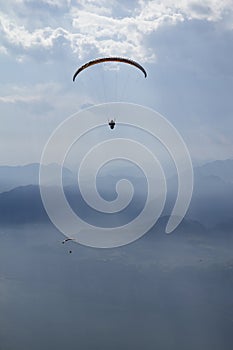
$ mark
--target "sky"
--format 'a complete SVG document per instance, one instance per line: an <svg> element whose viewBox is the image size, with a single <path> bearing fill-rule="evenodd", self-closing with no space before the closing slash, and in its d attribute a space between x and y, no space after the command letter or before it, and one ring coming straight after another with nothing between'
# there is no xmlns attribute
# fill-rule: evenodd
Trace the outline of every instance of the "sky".
<svg viewBox="0 0 233 350"><path fill-rule="evenodd" d="M101 76L96 69L83 74L78 83L72 83L72 76L79 66L92 59L105 56L116 56L127 57L137 61L144 66L148 74L146 81L130 68L128 89L124 101L139 104L154 109L170 121L182 136L189 150L193 162L198 164L218 159L233 158L233 140L232 136L233 118L233 5L232 0L176 0L150 1L146 0L130 1L96 0L8 0L0 3L0 58L1 70L0 93L0 107L1 123L0 134L1 150L0 165L21 165L40 161L41 154L46 141L57 126L67 118L87 106L102 102L110 102L112 97L108 88L113 72L101 68ZM120 76L119 85L127 73L125 67L118 73L119 66L114 68ZM101 92L105 99L97 97ZM106 79L107 89L104 84L102 79ZM121 91L122 85L117 87Z"/></svg>

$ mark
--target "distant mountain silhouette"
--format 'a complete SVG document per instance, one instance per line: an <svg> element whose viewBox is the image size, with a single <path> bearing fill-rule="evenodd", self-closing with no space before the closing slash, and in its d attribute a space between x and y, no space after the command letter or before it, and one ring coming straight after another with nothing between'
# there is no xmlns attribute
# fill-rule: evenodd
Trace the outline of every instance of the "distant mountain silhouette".
<svg viewBox="0 0 233 350"><path fill-rule="evenodd" d="M8 191L15 188L20 186L35 185L39 185L39 170L40 166L38 163L36 163L20 166L0 166L0 193L3 192ZM64 167L63 170L63 177L65 185L71 184L73 176L72 172L68 169ZM54 164L50 164L50 165L45 166L49 168L50 173L50 177L48 180L48 185L52 184L53 178L53 171L57 169L58 165Z"/></svg>
<svg viewBox="0 0 233 350"><path fill-rule="evenodd" d="M188 211L189 216L201 222L208 227L213 227L219 223L233 219L233 183L223 180L217 176L210 175L204 176L195 177L194 187L193 194L189 210Z"/></svg>
<svg viewBox="0 0 233 350"><path fill-rule="evenodd" d="M227 182L229 182L233 183L233 159L229 159L225 160L218 160L211 162L205 164L194 169L194 173L196 178L203 177L212 176L216 176Z"/></svg>
<svg viewBox="0 0 233 350"><path fill-rule="evenodd" d="M223 228L229 231L233 225L233 182L230 180L233 173L233 160L226 160L213 162L194 169L194 189L191 203L186 216L188 223L195 222L212 229L216 227L219 229ZM0 221L2 224L35 222L48 221L47 215L44 209L40 196L38 182L39 164L32 164L20 167L16 167L0 166L0 188L6 192L0 193ZM131 181L136 190L134 201L128 208L128 210L111 217L109 222L107 213L103 218L97 212L90 209L83 200L75 182L77 177L68 169L64 168L64 187L66 190L68 200L74 211L81 213L81 217L89 222L89 218L92 217L93 223L101 226L101 220L108 227L111 220L113 227L116 222L123 224L133 219L142 209L145 202L147 188L145 178L131 166L123 168L123 177L120 169L115 173L105 171L97 177L97 186L100 193L106 200L113 200L116 196L116 184L118 180L124 177ZM168 192L167 199L163 215L170 215L172 209L177 195L177 178L173 177L168 180ZM51 170L51 175L48 180L48 186L53 184L53 171L56 170L57 165L53 164L48 166ZM196 229L201 231L202 227L196 227Z"/></svg>
<svg viewBox="0 0 233 350"><path fill-rule="evenodd" d="M35 222L42 222L40 221L48 222L48 218L42 203L40 195L39 187L36 185L31 185L27 186L23 186L0 194L0 224L23 224Z"/></svg>

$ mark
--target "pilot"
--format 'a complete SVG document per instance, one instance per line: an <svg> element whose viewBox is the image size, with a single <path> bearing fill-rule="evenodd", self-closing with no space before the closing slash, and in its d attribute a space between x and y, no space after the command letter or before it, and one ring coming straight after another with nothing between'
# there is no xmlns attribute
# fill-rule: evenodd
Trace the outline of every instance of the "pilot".
<svg viewBox="0 0 233 350"><path fill-rule="evenodd" d="M114 129L116 122L115 124L115 120L111 119L113 120L111 120L108 122L110 129Z"/></svg>

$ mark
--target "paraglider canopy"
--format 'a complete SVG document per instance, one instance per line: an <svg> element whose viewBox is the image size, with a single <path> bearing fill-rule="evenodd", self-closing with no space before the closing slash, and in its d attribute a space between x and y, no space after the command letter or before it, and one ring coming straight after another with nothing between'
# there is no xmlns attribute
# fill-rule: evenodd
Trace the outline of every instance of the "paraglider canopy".
<svg viewBox="0 0 233 350"><path fill-rule="evenodd" d="M147 76L147 74L145 70L140 64L133 60L125 58L115 57L107 57L103 58L99 58L88 62L81 66L75 73L73 77L73 81L75 81L76 78L79 73L85 69L96 64L97 64L110 61L111 62L120 62L132 65L141 70L146 78Z"/></svg>

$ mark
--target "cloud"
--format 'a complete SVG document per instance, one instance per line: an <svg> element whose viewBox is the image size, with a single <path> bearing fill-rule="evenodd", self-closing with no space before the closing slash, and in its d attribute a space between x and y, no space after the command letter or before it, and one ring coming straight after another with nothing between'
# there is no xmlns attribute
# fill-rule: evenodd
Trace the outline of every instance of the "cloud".
<svg viewBox="0 0 233 350"><path fill-rule="evenodd" d="M3 40L2 51L16 53L20 56L31 55L36 59L36 53L41 50L49 57L51 53L69 49L71 53L80 59L88 57L94 52L99 55L113 55L118 54L130 56L143 62L153 62L156 57L156 49L147 45L146 37L162 27L173 26L185 20L199 20L217 22L230 22L233 17L233 13L231 0L224 0L220 2L216 0L206 0L204 4L200 1L176 0L166 0L162 2L143 0L130 2L126 1L124 5L117 1L101 0L97 1L91 0L86 1L81 0L77 3L73 1L44 0L40 2L33 0L12 0L2 6L1 23L0 27Z"/></svg>
<svg viewBox="0 0 233 350"><path fill-rule="evenodd" d="M7 51L6 47L0 45L0 55L3 55L1 54L6 55L7 55Z"/></svg>
<svg viewBox="0 0 233 350"><path fill-rule="evenodd" d="M56 95L61 89L61 88L58 84L52 83L48 83L46 84L39 84L23 85L25 84L17 85L4 85L4 87L0 86L0 91L4 91L5 93L4 95L0 96L1 101L13 103L17 103L19 101L25 101L25 102L44 100L47 95L47 99L49 99L49 91L51 95L52 94Z"/></svg>
<svg viewBox="0 0 233 350"><path fill-rule="evenodd" d="M91 0L79 0L78 5L74 4L72 6L71 13L78 11L84 11L90 13L102 15L111 16L113 11L114 3L116 3L116 1L112 0L97 0L99 1Z"/></svg>
<svg viewBox="0 0 233 350"><path fill-rule="evenodd" d="M8 108L9 111L12 110L11 105L16 105L13 111L17 111L20 116L21 113L25 114L29 113L29 114L33 120L35 115L47 115L49 111L54 110L55 101L54 103L55 96L61 93L60 92L61 88L56 84L50 83L45 84L15 85L8 85L0 86L0 103L1 109Z"/></svg>
<svg viewBox="0 0 233 350"><path fill-rule="evenodd" d="M139 2L141 9L141 16L149 18L154 17L152 16L160 17L164 15L174 16L175 15L181 15L185 19L192 20L194 19L212 21L223 21L228 16L233 16L232 1L230 0L225 0L221 1L215 0L205 0L205 3L201 0L166 0L162 2L159 2L155 0L151 1L145 0L140 0Z"/></svg>
<svg viewBox="0 0 233 350"><path fill-rule="evenodd" d="M5 103L13 103L24 102L24 103L38 101L41 99L37 96L31 96L13 95L8 95L6 96L0 96L0 102Z"/></svg>
<svg viewBox="0 0 233 350"><path fill-rule="evenodd" d="M42 47L46 49L53 47L55 41L60 37L67 38L69 34L67 31L62 28L57 28L53 30L52 28L48 27L38 29L32 32L28 31L24 26L20 26L13 22L8 18L3 16L1 19L1 24L2 32L6 40L7 38L8 43L14 46L19 46L25 49L36 47Z"/></svg>

